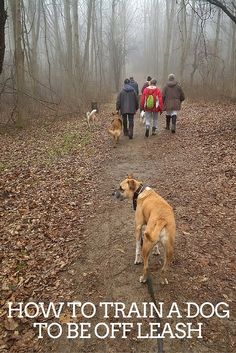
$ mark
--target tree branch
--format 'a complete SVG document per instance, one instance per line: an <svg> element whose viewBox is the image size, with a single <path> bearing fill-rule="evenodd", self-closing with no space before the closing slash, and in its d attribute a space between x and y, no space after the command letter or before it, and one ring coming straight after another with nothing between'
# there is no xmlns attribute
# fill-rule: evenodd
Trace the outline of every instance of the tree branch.
<svg viewBox="0 0 236 353"><path fill-rule="evenodd" d="M227 6L223 4L220 0L204 0L207 2L213 5L214 5L219 8L222 9L222 10L236 25L236 16L231 12Z"/></svg>

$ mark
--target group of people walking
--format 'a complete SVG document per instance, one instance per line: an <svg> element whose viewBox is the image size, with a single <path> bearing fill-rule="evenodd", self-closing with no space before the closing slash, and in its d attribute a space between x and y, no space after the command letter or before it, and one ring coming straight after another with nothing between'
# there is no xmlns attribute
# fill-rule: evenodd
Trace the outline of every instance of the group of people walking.
<svg viewBox="0 0 236 353"><path fill-rule="evenodd" d="M141 95L139 98L139 89L138 84L133 77L125 79L123 88L117 96L116 109L122 115L123 123L123 129L124 135L129 137L131 139L133 138L134 116L138 109L145 114L145 136L149 137L150 133L156 136L158 117L158 113L166 112L166 129L170 131L175 134L176 128L177 113L181 108L181 104L185 98L184 93L181 87L177 82L174 74L170 74L168 77L168 81L162 91L157 86L157 79L152 79L149 75L141 90Z"/></svg>

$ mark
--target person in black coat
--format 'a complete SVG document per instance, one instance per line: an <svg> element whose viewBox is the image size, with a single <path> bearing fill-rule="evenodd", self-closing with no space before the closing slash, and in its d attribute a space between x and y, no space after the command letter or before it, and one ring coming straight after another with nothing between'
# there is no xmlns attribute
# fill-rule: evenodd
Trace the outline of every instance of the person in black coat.
<svg viewBox="0 0 236 353"><path fill-rule="evenodd" d="M130 77L130 84L134 89L137 95L138 97L139 95L139 89L138 84L134 79L133 77Z"/></svg>
<svg viewBox="0 0 236 353"><path fill-rule="evenodd" d="M138 109L139 108L138 97L134 89L130 84L130 80L129 79L125 79L123 88L120 92L117 97L116 106L116 110L119 111L122 116L123 122L123 131L125 136L129 136L130 140L131 139L133 138L134 116L134 115Z"/></svg>

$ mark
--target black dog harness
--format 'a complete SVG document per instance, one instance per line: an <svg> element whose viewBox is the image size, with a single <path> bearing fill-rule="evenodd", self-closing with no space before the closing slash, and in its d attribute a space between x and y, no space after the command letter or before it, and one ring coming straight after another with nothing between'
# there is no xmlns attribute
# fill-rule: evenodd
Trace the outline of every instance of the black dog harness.
<svg viewBox="0 0 236 353"><path fill-rule="evenodd" d="M137 204L137 199L141 192L142 193L146 187L145 185L141 184L140 185L136 191L135 192L133 198L133 209L136 210Z"/></svg>

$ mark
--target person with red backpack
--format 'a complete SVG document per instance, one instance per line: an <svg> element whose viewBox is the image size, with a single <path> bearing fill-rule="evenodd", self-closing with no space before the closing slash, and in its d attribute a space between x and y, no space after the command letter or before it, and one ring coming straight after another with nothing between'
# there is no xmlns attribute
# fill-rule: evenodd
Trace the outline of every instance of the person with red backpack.
<svg viewBox="0 0 236 353"><path fill-rule="evenodd" d="M162 113L163 102L162 101L162 95L161 91L157 86L157 81L156 79L152 79L149 86L144 89L141 99L140 109L145 111L146 125L145 137L149 137L150 128L151 124L151 120L153 120L152 129L152 135L156 135L157 125L158 116L158 112Z"/></svg>

